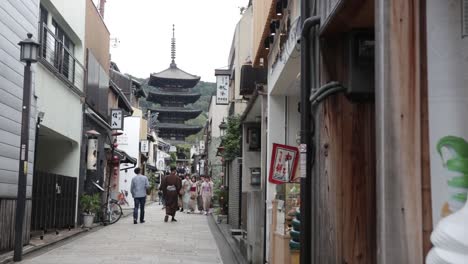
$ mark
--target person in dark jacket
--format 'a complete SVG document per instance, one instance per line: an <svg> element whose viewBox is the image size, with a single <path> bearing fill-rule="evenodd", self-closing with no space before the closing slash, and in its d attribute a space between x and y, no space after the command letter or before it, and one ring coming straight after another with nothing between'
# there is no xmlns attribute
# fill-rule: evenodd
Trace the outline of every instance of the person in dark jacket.
<svg viewBox="0 0 468 264"><path fill-rule="evenodd" d="M176 223L175 214L179 207L178 203L179 193L182 187L181 180L177 175L176 166L171 167L171 174L163 179L161 184L161 188L164 197L166 209L166 216L164 217L164 221L167 222L170 215L172 217L171 221Z"/></svg>

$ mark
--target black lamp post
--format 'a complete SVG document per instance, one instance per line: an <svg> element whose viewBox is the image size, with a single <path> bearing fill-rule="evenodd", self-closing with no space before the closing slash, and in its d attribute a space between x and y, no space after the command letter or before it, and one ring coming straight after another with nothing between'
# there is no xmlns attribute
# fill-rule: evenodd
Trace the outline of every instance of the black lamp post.
<svg viewBox="0 0 468 264"><path fill-rule="evenodd" d="M31 97L31 64L37 62L38 53L40 44L35 42L32 38L33 34L29 33L27 35L28 38L18 43L20 47L20 60L26 63L24 70L24 74L23 95L21 132L20 147L20 154L17 198L15 224L14 261L21 261L22 257L23 227L24 218L25 214L26 198L27 174L28 172L28 150L29 132Z"/></svg>
<svg viewBox="0 0 468 264"><path fill-rule="evenodd" d="M223 117L223 119L219 126L220 132L221 137L224 137L226 129L227 129L227 125Z"/></svg>

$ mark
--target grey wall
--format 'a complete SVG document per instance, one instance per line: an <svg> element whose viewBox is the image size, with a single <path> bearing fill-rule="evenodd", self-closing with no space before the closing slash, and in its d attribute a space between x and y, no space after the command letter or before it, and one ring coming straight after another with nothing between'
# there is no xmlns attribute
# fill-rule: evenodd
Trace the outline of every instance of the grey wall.
<svg viewBox="0 0 468 264"><path fill-rule="evenodd" d="M32 33L37 41L39 5L39 0L2 0L0 3L0 197L15 198L17 193L17 187L21 122L21 113L23 90L23 78L24 64L19 61L19 46L16 44L21 40L25 39L28 32ZM30 130L29 153L28 197L31 196L34 145L36 113L35 108L36 102L33 96L32 104ZM33 74L33 89L34 87L34 72Z"/></svg>
<svg viewBox="0 0 468 264"><path fill-rule="evenodd" d="M4 209L0 211L0 218L5 220L0 222L0 252L11 249L13 245L13 235L16 203L19 160L19 151L21 128L21 115L23 91L24 64L19 61L19 47L17 43L26 38L27 32L32 33L37 41L39 5L39 0L0 0L0 7L0 207ZM30 129L28 179L27 196L31 197L35 131L36 110L36 101L33 95L32 100ZM29 199L26 205L24 243L29 243L29 234L31 203ZM34 72L35 66L33 66L33 91L34 89Z"/></svg>

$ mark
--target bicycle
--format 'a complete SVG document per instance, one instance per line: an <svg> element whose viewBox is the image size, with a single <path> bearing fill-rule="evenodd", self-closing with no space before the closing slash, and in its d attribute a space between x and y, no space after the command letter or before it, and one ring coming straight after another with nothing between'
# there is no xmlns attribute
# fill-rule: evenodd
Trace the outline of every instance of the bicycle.
<svg viewBox="0 0 468 264"><path fill-rule="evenodd" d="M104 226L116 223L121 217L123 214L123 212L118 200L117 200L110 198L109 191L107 193L107 202L101 205L101 209L98 215L98 219L102 222ZM98 184L98 183L93 181L93 184L102 192L106 191Z"/></svg>

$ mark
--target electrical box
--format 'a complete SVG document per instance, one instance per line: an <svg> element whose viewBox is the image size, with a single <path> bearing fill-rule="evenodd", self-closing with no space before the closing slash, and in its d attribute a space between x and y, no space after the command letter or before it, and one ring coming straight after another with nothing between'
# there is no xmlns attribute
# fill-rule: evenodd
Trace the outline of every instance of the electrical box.
<svg viewBox="0 0 468 264"><path fill-rule="evenodd" d="M375 42L373 29L367 30L354 30L348 33L348 83L344 85L347 89L347 95L350 100L357 101L365 101L374 99L375 83L375 74L374 70L375 60Z"/></svg>

